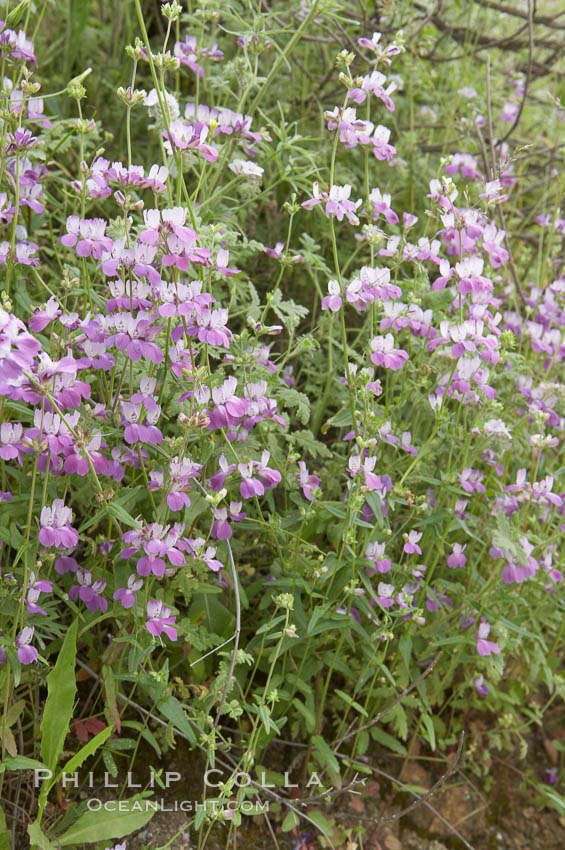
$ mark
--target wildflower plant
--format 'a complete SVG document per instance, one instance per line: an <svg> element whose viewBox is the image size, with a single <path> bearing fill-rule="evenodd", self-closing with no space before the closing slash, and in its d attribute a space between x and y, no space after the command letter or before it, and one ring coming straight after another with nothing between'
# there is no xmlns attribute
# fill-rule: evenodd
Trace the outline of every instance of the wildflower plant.
<svg viewBox="0 0 565 850"><path fill-rule="evenodd" d="M405 96L402 76L414 69L406 33L361 32L347 21L351 51L336 43L332 97L324 89L310 114L287 115L281 78L304 33L315 39L342 18L340 5L317 0L294 7L294 33L282 32L275 12L246 20L228 4L207 3L190 12L176 2L162 5L162 43L150 36L141 2L135 0L135 39L126 47L128 70L114 96L124 118L124 146L115 145L88 104L88 72L80 71L59 94L47 91L30 3L19 3L0 25L0 266L3 284L0 317L1 584L0 682L3 779L27 768L47 771L26 825L32 846L113 841L142 826L152 815L126 806L123 821L96 822L66 787L64 818L48 807L65 772L100 763L114 779L134 769L141 740L161 759L180 737L203 752L209 767L224 759L218 821L236 830L243 816L228 807L258 792L262 767L275 771L270 743L286 738L301 745L300 777L316 768L324 791L351 781L373 743L405 755L410 734L443 753L458 743L467 705L492 713L512 707L511 727L493 730L493 746L520 741L565 689L559 660L564 640L562 582L565 495L562 475L565 296L561 244L565 226L549 187L520 257L511 241L530 176L503 136L523 111L512 92L493 119L492 96L453 156L422 159L420 177L414 173L414 138L402 138L403 117L413 120L414 90ZM214 820L203 806L190 820L205 845ZM41 713L40 744L12 734ZM78 670L91 678L97 697L77 711L85 697ZM298 815L287 799L281 828L294 829ZM70 730L79 722L97 733L77 744ZM310 820L327 837L332 827L329 811ZM252 778L248 787L234 781L242 770Z"/></svg>

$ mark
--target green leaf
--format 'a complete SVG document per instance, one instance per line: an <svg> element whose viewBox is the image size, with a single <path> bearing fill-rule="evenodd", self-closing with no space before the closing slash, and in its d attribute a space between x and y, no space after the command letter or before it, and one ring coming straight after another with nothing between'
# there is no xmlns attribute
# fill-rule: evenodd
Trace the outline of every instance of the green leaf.
<svg viewBox="0 0 565 850"><path fill-rule="evenodd" d="M410 669L410 661L412 650L412 640L410 636L404 633L399 640L399 650L400 652L407 670L408 672Z"/></svg>
<svg viewBox="0 0 565 850"><path fill-rule="evenodd" d="M293 811L289 810L282 823L281 828L282 832L290 832L294 828L299 825L300 821L300 817Z"/></svg>
<svg viewBox="0 0 565 850"><path fill-rule="evenodd" d="M324 457L331 458L332 454L325 444L316 439L310 430L303 430L299 431L295 431L293 436L301 450L309 453L314 457Z"/></svg>
<svg viewBox="0 0 565 850"><path fill-rule="evenodd" d="M106 507L107 513L123 524L131 528L139 528L140 526L139 522L130 515L123 506L116 502L111 502Z"/></svg>
<svg viewBox="0 0 565 850"><path fill-rule="evenodd" d="M30 5L30 0L21 0L21 2L10 11L6 17L5 22L5 27L10 29L17 27L21 20L26 9Z"/></svg>
<svg viewBox="0 0 565 850"><path fill-rule="evenodd" d="M309 422L310 416L310 402L308 396L290 387L282 386L278 388L278 394L283 402L285 407L290 408L297 408L296 415L300 422L305 425Z"/></svg>
<svg viewBox="0 0 565 850"><path fill-rule="evenodd" d="M196 744L196 736L194 730L189 722L180 702L175 697L171 696L157 703L157 710L172 723L175 728L184 734L191 744Z"/></svg>
<svg viewBox="0 0 565 850"><path fill-rule="evenodd" d="M90 755L94 754L98 749L110 736L113 731L113 727L108 726L89 741L66 763L63 769L64 773L69 774L74 773Z"/></svg>
<svg viewBox="0 0 565 850"><path fill-rule="evenodd" d="M116 684L112 668L107 665L103 665L102 670L104 685L105 698L109 722L110 721L115 727L119 734L121 730L121 725L120 714L117 705Z"/></svg>
<svg viewBox="0 0 565 850"><path fill-rule="evenodd" d="M75 666L77 632L79 620L75 620L67 632L55 666L47 678L48 694L41 724L41 757L50 769L54 770L63 748L65 739L68 732L72 716L76 689Z"/></svg>
<svg viewBox="0 0 565 850"><path fill-rule="evenodd" d="M6 759L2 764L1 768L13 771L18 770L42 770L44 771L48 769L47 765L38 760L23 756L18 756Z"/></svg>
<svg viewBox="0 0 565 850"><path fill-rule="evenodd" d="M334 692L337 695L342 699L350 706L360 713L363 717L367 718L368 714L366 710L358 703L352 699L352 697L347 694L339 689L335 689Z"/></svg>
<svg viewBox="0 0 565 850"><path fill-rule="evenodd" d="M426 737L432 751L435 751L436 745L435 726L434 728L433 720L431 716L427 714L422 714L421 719L427 733Z"/></svg>
<svg viewBox="0 0 565 850"><path fill-rule="evenodd" d="M20 700L13 704L12 704L8 710L6 717L6 722L8 726L12 726L16 721L24 709L26 704L26 700Z"/></svg>
<svg viewBox="0 0 565 850"><path fill-rule="evenodd" d="M326 837L330 837L333 833L334 829L333 823L324 815L318 810L310 810L308 813L308 817L317 825L320 830Z"/></svg>
<svg viewBox="0 0 565 850"><path fill-rule="evenodd" d="M396 753L404 756L407 755L406 747L398 741L392 736L376 726L373 726L370 730L371 737L376 741L382 745Z"/></svg>
<svg viewBox="0 0 565 850"><path fill-rule="evenodd" d="M327 768L331 775L336 778L339 778L340 774L340 766L335 756L330 747L323 737L319 735L312 736L312 742L314 749L314 756L321 766Z"/></svg>
<svg viewBox="0 0 565 850"><path fill-rule="evenodd" d="M28 826L28 833L31 845L34 848L38 848L41 850L58 850L57 844L51 842L47 836L42 831L39 823L36 821Z"/></svg>
<svg viewBox="0 0 565 850"><path fill-rule="evenodd" d="M0 850L11 850L11 832L5 828L6 826L4 814L0 808Z"/></svg>
<svg viewBox="0 0 565 850"><path fill-rule="evenodd" d="M341 505L341 503L326 502L321 504L322 507L332 515L338 517L336 518L344 519L346 515L345 511Z"/></svg>
<svg viewBox="0 0 565 850"><path fill-rule="evenodd" d="M155 813L151 806L149 811L146 811L146 801L137 797L127 800L120 801L120 808L124 810L109 811L105 809L103 812L92 810L85 813L64 833L58 837L58 843L60 847L74 847L75 845L125 837L146 825Z"/></svg>
<svg viewBox="0 0 565 850"><path fill-rule="evenodd" d="M303 703L297 698L293 698L292 704L303 717L306 724L306 728L308 733L312 733L315 729L316 721L314 713Z"/></svg>
<svg viewBox="0 0 565 850"><path fill-rule="evenodd" d="M66 70L70 72L79 50L82 43L84 30L88 21L92 0L71 0L71 32L67 49L67 61Z"/></svg>
<svg viewBox="0 0 565 850"><path fill-rule="evenodd" d="M519 564L527 563L527 556L518 538L518 533L512 526L507 516L503 513L497 513L497 528L493 534L493 541L496 546L503 549L512 555Z"/></svg>
<svg viewBox="0 0 565 850"><path fill-rule="evenodd" d="M351 410L348 406L340 411L330 419L329 419L327 424L332 426L339 427L351 425L353 421L352 416Z"/></svg>
<svg viewBox="0 0 565 850"><path fill-rule="evenodd" d="M157 740L151 731L143 726L144 725L137 721L124 721L122 725L127 728L132 728L139 732L140 734L154 750L158 758L160 758L162 753L161 748Z"/></svg>
<svg viewBox="0 0 565 850"><path fill-rule="evenodd" d="M264 727L267 734L271 731L271 720L269 711L267 707L263 705L258 707L258 712Z"/></svg>

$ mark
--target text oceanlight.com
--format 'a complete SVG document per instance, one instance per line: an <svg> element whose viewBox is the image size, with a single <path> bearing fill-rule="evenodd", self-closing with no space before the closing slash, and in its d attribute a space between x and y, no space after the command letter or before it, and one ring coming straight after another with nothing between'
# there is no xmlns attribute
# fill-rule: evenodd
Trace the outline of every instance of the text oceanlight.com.
<svg viewBox="0 0 565 850"><path fill-rule="evenodd" d="M172 812L176 811L191 812L205 811L209 814L233 812L237 811L247 815L261 814L269 811L269 802L245 800L240 801L232 800L225 801L215 800L198 801L192 800L180 800L170 801L150 799L144 800L102 800L98 798L89 798L87 802L88 811L119 812Z"/></svg>

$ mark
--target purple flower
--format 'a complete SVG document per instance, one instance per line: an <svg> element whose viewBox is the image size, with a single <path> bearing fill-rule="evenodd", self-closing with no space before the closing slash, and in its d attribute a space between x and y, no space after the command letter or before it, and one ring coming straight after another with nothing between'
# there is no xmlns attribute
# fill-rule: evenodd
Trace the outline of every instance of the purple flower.
<svg viewBox="0 0 565 850"><path fill-rule="evenodd" d="M217 539L230 539L232 535L232 529L227 517L229 516L230 520L238 522L245 518L247 514L241 511L242 502L235 502L231 501L229 508L212 508L214 519L211 531L211 536Z"/></svg>
<svg viewBox="0 0 565 850"><path fill-rule="evenodd" d="M319 489L320 482L320 478L314 474L310 474L304 461L298 461L299 471L297 474L301 488L306 499L311 502L313 501L312 489L317 490Z"/></svg>
<svg viewBox="0 0 565 850"><path fill-rule="evenodd" d="M369 198L375 213L373 217L375 221L379 218L381 214L383 215L388 224L394 225L399 222L398 216L391 208L391 194L382 194L379 188L374 187L371 192Z"/></svg>
<svg viewBox="0 0 565 850"><path fill-rule="evenodd" d="M408 432L403 432L400 444L400 447L409 453L414 456L418 456L418 452L415 447L411 445L411 431L406 431Z"/></svg>
<svg viewBox="0 0 565 850"><path fill-rule="evenodd" d="M553 785L557 784L559 777L559 771L557 767L550 768L546 768L544 775L544 782L549 785Z"/></svg>
<svg viewBox="0 0 565 850"><path fill-rule="evenodd" d="M90 470L90 466L87 458L89 458L95 471L99 474L107 475L111 470L111 465L103 455L98 451L102 446L100 433L91 435L93 436L87 444L84 438L73 442L71 449L66 458L64 465L65 472L69 475L75 473L82 477L86 476Z"/></svg>
<svg viewBox="0 0 565 850"><path fill-rule="evenodd" d="M504 105L499 117L502 120L509 122L515 121L518 115L520 110L519 106L510 102L506 102Z"/></svg>
<svg viewBox="0 0 565 850"><path fill-rule="evenodd" d="M215 162L218 156L218 149L206 142L210 130L209 126L197 122L193 125L186 123L179 119L171 122L169 126L170 131L163 131L163 136L166 140L165 147L170 155L172 152L172 146L181 150L194 150L200 153L209 162Z"/></svg>
<svg viewBox="0 0 565 850"><path fill-rule="evenodd" d="M464 555L464 551L466 548L466 544L462 545L458 543L454 543L452 553L448 556L447 563L448 567L451 568L464 567L466 563L466 556Z"/></svg>
<svg viewBox="0 0 565 850"><path fill-rule="evenodd" d="M16 638L17 655L19 660L22 665L27 665L38 661L38 650L30 645L34 634L34 627L24 627L20 633Z"/></svg>
<svg viewBox="0 0 565 850"><path fill-rule="evenodd" d="M75 573L78 569L78 563L74 558L66 556L61 556L56 559L54 564L56 572L61 575L71 572Z"/></svg>
<svg viewBox="0 0 565 850"><path fill-rule="evenodd" d="M106 223L105 219L80 219L75 214L67 217L67 234L60 238L61 243L67 247L76 246L76 251L79 257L88 257L92 255L97 260L101 259L105 252L111 252L113 247L112 239L105 235Z"/></svg>
<svg viewBox="0 0 565 850"><path fill-rule="evenodd" d="M236 468L236 464L228 464L227 460L222 453L218 461L219 466L219 470L209 479L208 484L209 487L216 492L219 492L223 487L226 480Z"/></svg>
<svg viewBox="0 0 565 850"><path fill-rule="evenodd" d="M391 607L394 603L393 595L395 590L394 585L384 583L379 581L377 591L378 596L377 597L381 605L385 608Z"/></svg>
<svg viewBox="0 0 565 850"><path fill-rule="evenodd" d="M28 333L22 321L11 314L0 308L0 369L1 383L11 384L22 376L23 371L32 371L35 357L39 352L41 348L40 344L32 335Z"/></svg>
<svg viewBox="0 0 565 850"><path fill-rule="evenodd" d="M135 593L140 590L143 584L143 579L138 577L135 573L129 575L127 588L120 588L115 591L113 595L113 599L121 602L123 608L127 609L132 608L135 602Z"/></svg>
<svg viewBox="0 0 565 850"><path fill-rule="evenodd" d="M122 416L125 422L124 435L124 439L129 445L138 442L145 442L155 445L161 444L163 440L163 436L160 430L155 425L159 418L161 409L158 405L152 410L146 411L144 416L144 406L141 404L134 404L123 401L121 404Z"/></svg>
<svg viewBox="0 0 565 850"><path fill-rule="evenodd" d="M381 62L384 66L388 67L391 63L391 57L399 54L402 50L401 46L394 42L390 43L386 48L379 43L382 35L380 32L374 32L371 39L364 37L358 39L358 45L372 51L376 55L376 59Z"/></svg>
<svg viewBox="0 0 565 850"><path fill-rule="evenodd" d="M340 308L342 304L342 299L340 293L340 287L338 281L333 279L328 282L328 295L323 297L321 304L321 309L324 310L329 309L333 312L337 312Z"/></svg>
<svg viewBox="0 0 565 850"><path fill-rule="evenodd" d="M486 489L482 482L484 475L483 473L476 469L470 468L465 468L459 477L459 481L462 488L468 493L472 493L475 491L481 493L485 493Z"/></svg>
<svg viewBox="0 0 565 850"><path fill-rule="evenodd" d="M258 478L253 478L255 466L253 460L246 463L239 463L237 468L243 480L240 485L240 493L243 499L252 498L255 496L259 496L264 494L265 489L262 483Z"/></svg>
<svg viewBox="0 0 565 850"><path fill-rule="evenodd" d="M52 592L52 582L45 580L36 580L35 575L32 570L29 578L29 582L26 600L26 607L29 612L33 614L39 614L46 615L46 611L36 604L39 598L41 592Z"/></svg>
<svg viewBox="0 0 565 850"><path fill-rule="evenodd" d="M313 185L313 198L301 204L308 211L321 202L325 202L325 212L328 219L331 214L335 215L338 221L342 221L345 215L351 224L356 225L360 224L355 212L362 202L360 199L355 202L349 200L351 192L351 186L347 184L343 186L335 185L332 186L329 193L325 192L320 192L319 185L316 181Z"/></svg>
<svg viewBox="0 0 565 850"><path fill-rule="evenodd" d="M485 683L483 675L481 673L474 681L474 685L476 689L480 696L486 696L489 692L489 686Z"/></svg>
<svg viewBox="0 0 565 850"><path fill-rule="evenodd" d="M222 308L217 310L203 309L196 316L196 325L187 332L189 336L197 335L199 340L210 345L218 346L222 346L229 350L232 333L227 327L228 313L227 309Z"/></svg>
<svg viewBox="0 0 565 850"><path fill-rule="evenodd" d="M383 558L385 551L386 543L373 542L368 544L365 551L365 558L374 564L374 569L367 569L368 574L381 573L387 573L392 567L392 562L387 558Z"/></svg>
<svg viewBox="0 0 565 850"><path fill-rule="evenodd" d="M395 82L390 82L385 90L386 76L378 71L373 71L370 76L365 76L362 81L360 88L356 87L350 90L349 97L359 104L363 103L366 98L368 93L372 93L383 102L386 107L391 112L395 110L395 106L390 96L395 91L397 87Z"/></svg>
<svg viewBox="0 0 565 850"><path fill-rule="evenodd" d="M150 523L138 529L133 529L125 533L122 538L129 546L121 552L120 557L126 560L142 549L145 555L137 562L137 571L139 575L144 577L152 573L159 578L164 577L167 566L164 557L175 567L186 565L185 556L181 550L187 551L190 547L188 541L182 537L185 526L181 523L176 523L172 526L155 523Z"/></svg>
<svg viewBox="0 0 565 850"><path fill-rule="evenodd" d="M195 477L200 473L202 466L185 457L181 461L177 456L170 461L169 467L170 475L169 492L167 496L167 504L171 511L177 511L190 506L190 500L186 492L190 490L190 479Z"/></svg>
<svg viewBox="0 0 565 850"><path fill-rule="evenodd" d="M488 656L493 653L496 654L500 654L500 649L497 644L486 639L489 637L491 626L486 621L484 617L483 617L475 636L477 637L477 651L482 656Z"/></svg>
<svg viewBox="0 0 565 850"><path fill-rule="evenodd" d="M63 314L55 297L52 296L43 309L37 308L36 309L33 316L29 319L28 323L29 329L35 333L41 332L50 322L55 320Z"/></svg>
<svg viewBox="0 0 565 850"><path fill-rule="evenodd" d="M394 348L394 336L390 333L385 336L378 336L373 338L371 342L371 347L372 353L370 356L371 361L376 365L389 369L396 370L400 369L404 364L408 358L407 352L403 350Z"/></svg>
<svg viewBox="0 0 565 850"><path fill-rule="evenodd" d="M79 598L86 606L89 611L100 611L104 614L108 607L108 601L101 595L105 588L107 580L103 579L92 580L92 575L89 570L77 569L76 576L78 584L71 587L69 591L69 599L73 601Z"/></svg>
<svg viewBox="0 0 565 850"><path fill-rule="evenodd" d="M186 65L195 74L201 77L204 76L204 69L198 64L197 60L199 56L211 59L215 61L221 61L224 55L222 50L219 49L215 40L211 47L205 47L197 44L196 36L187 34L185 38L184 42L176 42L174 48L174 55L182 65Z"/></svg>
<svg viewBox="0 0 565 850"><path fill-rule="evenodd" d="M415 553L422 554L422 550L418 544L419 540L423 537L423 532L418 532L414 530L411 530L406 537L406 541L404 545L403 550L406 554L411 554Z"/></svg>
<svg viewBox="0 0 565 850"><path fill-rule="evenodd" d="M28 451L21 442L23 431L23 426L19 423L12 424L4 421L0 426L0 459L7 460L17 459L21 467L22 465L23 452Z"/></svg>
<svg viewBox="0 0 565 850"><path fill-rule="evenodd" d="M199 551L197 552L197 556L214 572L218 572L222 569L223 565L216 557L217 549L214 547L207 547L204 551L203 546L204 542L202 538L199 538L193 541L195 546L198 544Z"/></svg>
<svg viewBox="0 0 565 850"><path fill-rule="evenodd" d="M147 617L146 626L148 631L154 636L158 636L164 633L171 641L176 641L178 636L177 631L174 627L176 616L171 616L171 609L164 605L162 601L158 600L149 600L147 604Z"/></svg>
<svg viewBox="0 0 565 850"><path fill-rule="evenodd" d="M72 517L72 510L64 505L63 500L59 499L55 499L51 507L46 506L41 510L40 521L39 541L46 547L55 546L59 548L68 549L75 548L78 544L78 533L75 529L71 527Z"/></svg>
<svg viewBox="0 0 565 850"><path fill-rule="evenodd" d="M478 167L476 159L471 154L457 153L452 156L450 161L444 170L447 175L454 175L460 172L462 178L474 180L482 180Z"/></svg>
<svg viewBox="0 0 565 850"><path fill-rule="evenodd" d="M8 142L6 153L11 154L19 150L29 149L35 146L38 142L37 138L33 136L29 129L17 128L14 133L7 133L6 137Z"/></svg>

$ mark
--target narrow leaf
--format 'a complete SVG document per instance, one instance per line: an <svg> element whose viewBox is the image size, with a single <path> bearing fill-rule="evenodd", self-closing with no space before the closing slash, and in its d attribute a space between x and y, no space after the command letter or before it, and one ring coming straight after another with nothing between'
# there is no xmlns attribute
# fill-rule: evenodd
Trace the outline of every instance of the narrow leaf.
<svg viewBox="0 0 565 850"><path fill-rule="evenodd" d="M76 644L78 625L78 620L75 620L67 632L55 666L47 678L48 694L41 724L41 757L50 769L54 770L64 745L65 738L68 732L72 716L76 690L75 668Z"/></svg>
<svg viewBox="0 0 565 850"><path fill-rule="evenodd" d="M104 729L84 745L65 765L63 769L64 773L69 774L74 773L90 755L94 754L98 749L110 736L113 731L113 727L109 726Z"/></svg>

